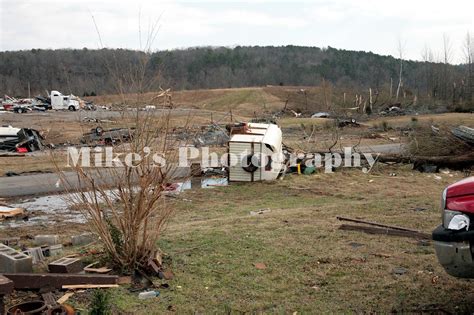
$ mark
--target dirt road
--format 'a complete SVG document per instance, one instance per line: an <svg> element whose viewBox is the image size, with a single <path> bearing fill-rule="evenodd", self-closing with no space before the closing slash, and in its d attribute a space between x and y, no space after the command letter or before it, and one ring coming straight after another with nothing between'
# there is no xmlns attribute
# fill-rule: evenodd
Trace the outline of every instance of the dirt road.
<svg viewBox="0 0 474 315"><path fill-rule="evenodd" d="M76 173L72 172L65 172L65 178L69 184L66 186L60 182L59 174L53 173L18 176L0 178L0 198L5 198L35 195L42 195L65 192L69 186L80 188L85 186L79 184ZM177 179L186 177L189 172L189 168L177 168L173 172L173 178ZM108 184L112 185L114 183L114 179L110 177L106 178L96 176L96 180L101 184Z"/></svg>
<svg viewBox="0 0 474 315"><path fill-rule="evenodd" d="M61 183L57 174L53 173L48 173L46 174L41 174L18 176L0 178L0 197L3 198L34 195L40 195L63 192L67 189ZM376 145L368 147L363 147L359 148L358 152L383 153L400 153L404 148L404 146L400 144L385 144L383 145ZM73 185L78 187L78 181L74 172L66 172L65 174L68 181ZM175 178L182 178L186 177L189 171L187 168L178 168L174 175ZM107 184L113 184L113 179L109 179L105 179L101 182Z"/></svg>

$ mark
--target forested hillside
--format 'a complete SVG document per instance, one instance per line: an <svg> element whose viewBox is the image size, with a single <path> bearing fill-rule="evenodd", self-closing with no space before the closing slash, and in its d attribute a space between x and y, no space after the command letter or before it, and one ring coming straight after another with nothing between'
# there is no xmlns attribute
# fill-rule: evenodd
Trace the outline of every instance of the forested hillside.
<svg viewBox="0 0 474 315"><path fill-rule="evenodd" d="M36 49L29 51L0 52L0 93L15 96L23 96L27 94L29 83L32 94L42 93L46 90L57 89L64 92L81 95L117 93L117 82L139 71L142 62L146 61L144 73L147 78L157 78L142 89L151 90L161 87L171 87L176 90L185 89L218 88L275 85L295 85L314 86L325 82L334 86L358 89L362 88L383 89L388 90L391 84L395 93L399 80L400 60L390 56L383 56L367 52L359 52L328 48L290 46L278 47L269 47L258 47L212 48L206 47L167 51L161 51L150 54L130 50L116 49L88 50L44 50ZM457 98L466 99L470 97L472 89L467 65L457 66L439 63L403 61L402 82L402 92L407 92L411 95L426 95L447 101Z"/></svg>

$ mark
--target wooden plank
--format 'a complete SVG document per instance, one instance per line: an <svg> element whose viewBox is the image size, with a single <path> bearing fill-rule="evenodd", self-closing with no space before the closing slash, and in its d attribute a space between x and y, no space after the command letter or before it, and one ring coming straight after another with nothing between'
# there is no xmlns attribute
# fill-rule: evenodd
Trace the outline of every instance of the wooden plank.
<svg viewBox="0 0 474 315"><path fill-rule="evenodd" d="M397 236L414 238L419 239L430 239L432 236L426 233L410 231L396 230L385 228L372 227L368 226L350 225L342 224L339 228L340 230L364 232L370 234L379 234L393 236Z"/></svg>
<svg viewBox="0 0 474 315"><path fill-rule="evenodd" d="M24 211L26 211L22 208L14 208L6 206L0 206L0 219L5 219L20 216L24 215Z"/></svg>
<svg viewBox="0 0 474 315"><path fill-rule="evenodd" d="M404 231L410 232L421 233L420 231L409 229L407 228L390 225L381 224L374 222L366 221L362 220L354 219L343 217L338 216L337 219L341 221L346 221L364 224L375 226L383 228L388 228L388 229Z"/></svg>
<svg viewBox="0 0 474 315"><path fill-rule="evenodd" d="M126 284L131 284L132 282L132 277L130 276L122 276L120 277L119 278L117 284L123 285Z"/></svg>
<svg viewBox="0 0 474 315"><path fill-rule="evenodd" d="M12 281L13 281L15 290L33 290L45 288L52 289L61 289L63 285L93 284L106 284L104 285L116 284L118 280L118 276L114 275L103 275L81 274L41 273L7 273L2 275Z"/></svg>
<svg viewBox="0 0 474 315"><path fill-rule="evenodd" d="M96 268L91 268L94 266L98 264L100 262L95 262L86 266L83 270L86 272L91 273L95 273L104 274L109 272L113 270L112 269L104 267Z"/></svg>
<svg viewBox="0 0 474 315"><path fill-rule="evenodd" d="M62 289L67 289L71 290L78 289L84 289L103 288L116 288L120 286L117 284L106 284L102 285L98 284L80 284L78 285L64 285L63 284Z"/></svg>
<svg viewBox="0 0 474 315"><path fill-rule="evenodd" d="M56 301L58 304L62 304L66 302L69 298L75 294L75 292L68 292L66 293L60 298Z"/></svg>

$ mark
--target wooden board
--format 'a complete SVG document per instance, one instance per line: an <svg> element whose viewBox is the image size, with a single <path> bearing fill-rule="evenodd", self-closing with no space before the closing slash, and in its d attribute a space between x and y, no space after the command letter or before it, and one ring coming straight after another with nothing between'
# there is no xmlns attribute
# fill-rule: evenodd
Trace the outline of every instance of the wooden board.
<svg viewBox="0 0 474 315"><path fill-rule="evenodd" d="M26 211L22 208L14 208L6 206L0 206L0 220L3 219L15 217L24 215L24 211Z"/></svg>
<svg viewBox="0 0 474 315"><path fill-rule="evenodd" d="M102 285L98 284L80 284L78 285L64 285L63 284L62 289L67 289L71 290L78 289L84 289L103 288L116 288L120 286L117 284Z"/></svg>
<svg viewBox="0 0 474 315"><path fill-rule="evenodd" d="M61 289L63 285L78 285L80 284L85 285L94 284L107 285L116 284L118 280L118 276L112 275L102 275L80 274L66 274L44 273L6 273L2 275L12 281L16 290L32 290L45 288L50 289Z"/></svg>

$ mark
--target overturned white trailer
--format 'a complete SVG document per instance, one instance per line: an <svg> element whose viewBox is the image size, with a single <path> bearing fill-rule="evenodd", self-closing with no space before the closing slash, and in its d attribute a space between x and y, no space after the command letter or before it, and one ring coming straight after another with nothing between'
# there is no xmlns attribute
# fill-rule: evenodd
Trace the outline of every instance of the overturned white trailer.
<svg viewBox="0 0 474 315"><path fill-rule="evenodd" d="M276 125L272 124L248 123L238 130L240 131L231 135L229 142L229 181L242 181L247 182L267 180L275 180L284 169L284 161L285 159L282 148L282 133L280 128Z"/></svg>

